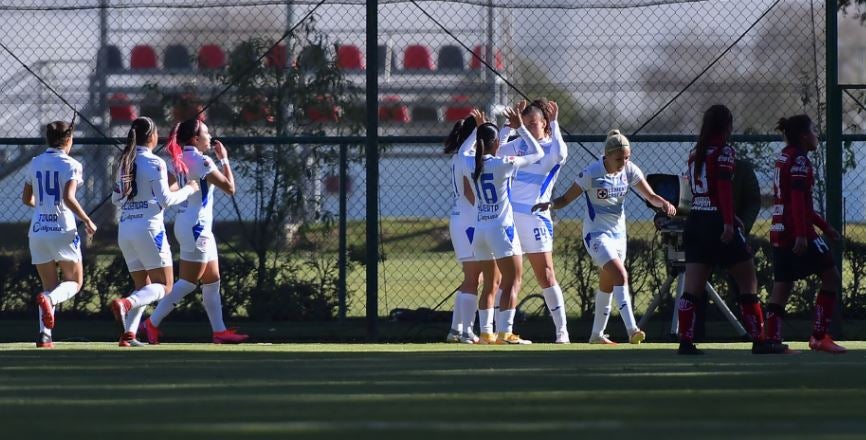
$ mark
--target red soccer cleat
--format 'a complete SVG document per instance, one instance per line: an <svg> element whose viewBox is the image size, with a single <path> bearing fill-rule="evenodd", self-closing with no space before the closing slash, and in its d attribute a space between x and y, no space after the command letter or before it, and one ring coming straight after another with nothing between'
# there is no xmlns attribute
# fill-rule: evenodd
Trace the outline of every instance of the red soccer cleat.
<svg viewBox="0 0 866 440"><path fill-rule="evenodd" d="M41 311L42 322L45 328L49 329L53 329L55 324L53 309L50 298L44 293L39 293L36 298L36 303Z"/></svg>
<svg viewBox="0 0 866 440"><path fill-rule="evenodd" d="M118 346L123 347L141 347L145 345L136 339L136 334L132 332L125 332L121 335Z"/></svg>
<svg viewBox="0 0 866 440"><path fill-rule="evenodd" d="M812 336L810 337L809 344L809 348L814 351L821 351L830 353L835 354L842 354L847 352L847 349L839 345L834 341L832 339L829 334L825 334L823 338L819 340Z"/></svg>
<svg viewBox="0 0 866 440"><path fill-rule="evenodd" d="M158 327L154 326L150 318L147 318L144 322L145 331L149 345L159 345L159 336L160 331L159 331Z"/></svg>
<svg viewBox="0 0 866 440"><path fill-rule="evenodd" d="M36 343L36 348L54 348L54 343L53 345L52 337L44 333L40 333L37 338Z"/></svg>
<svg viewBox="0 0 866 440"><path fill-rule="evenodd" d="M221 332L214 332L212 340L214 344L238 344L246 341L249 337L248 335L236 333L236 329L228 329Z"/></svg>

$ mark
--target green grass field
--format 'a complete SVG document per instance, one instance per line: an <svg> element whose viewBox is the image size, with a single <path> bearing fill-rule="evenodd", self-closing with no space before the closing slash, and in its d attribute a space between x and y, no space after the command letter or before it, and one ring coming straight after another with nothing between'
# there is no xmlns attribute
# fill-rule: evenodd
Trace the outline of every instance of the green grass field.
<svg viewBox="0 0 866 440"><path fill-rule="evenodd" d="M31 343L0 344L0 424L3 438L235 439L240 438L448 438L451 434L467 438L633 438L852 438L866 436L866 379L866 342L849 342L850 353L836 356L809 352L786 356L753 356L744 344L702 344L709 354L701 357L675 356L673 344L603 347L575 344L567 346L490 347L437 344L366 345L362 344L225 346L174 344L123 350L108 343L61 343L53 350L36 350ZM804 343L794 343L794 348L805 349Z"/></svg>

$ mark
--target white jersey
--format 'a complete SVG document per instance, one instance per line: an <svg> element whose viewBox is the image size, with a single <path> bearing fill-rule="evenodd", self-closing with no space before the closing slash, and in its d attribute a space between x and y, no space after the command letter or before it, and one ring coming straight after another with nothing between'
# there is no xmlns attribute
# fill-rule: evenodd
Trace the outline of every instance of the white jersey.
<svg viewBox="0 0 866 440"><path fill-rule="evenodd" d="M192 192L189 186L175 192L169 191L166 165L164 160L154 154L146 147L138 146L135 159L136 175L135 182L136 194L129 198L123 198L120 192L120 182L116 183L112 197L112 201L120 208L119 234L129 231L139 231L145 228L164 230L163 215L165 207L176 205L186 200Z"/></svg>
<svg viewBox="0 0 866 440"><path fill-rule="evenodd" d="M187 146L183 150L182 159L188 170L187 175L178 175L178 184L182 186L186 184L186 180L198 180L200 189L192 194L188 199L179 205L175 222L190 225L200 225L209 230L213 223L213 204L214 186L207 181L206 176L218 169L211 158L202 154L195 147Z"/></svg>
<svg viewBox="0 0 866 440"><path fill-rule="evenodd" d="M607 233L615 237L624 236L626 231L624 209L624 201L630 187L635 185L644 179L642 171L630 161L627 162L625 168L619 172L608 175L602 158L592 163L579 173L575 183L582 188L585 194L586 208L583 225L583 232L585 236L593 234Z"/></svg>
<svg viewBox="0 0 866 440"><path fill-rule="evenodd" d="M506 227L514 224L511 203L511 193L512 179L517 169L532 163L540 159L545 155L539 144L523 126L518 131L521 137L532 148L526 156L499 156L485 155L482 170L477 180L473 182L475 191L477 214L476 224L477 228L498 227Z"/></svg>
<svg viewBox="0 0 866 440"><path fill-rule="evenodd" d="M451 180L453 200L452 211L452 215L458 215L474 213L474 205L467 200L464 190L464 177L468 178L471 183L472 178L470 170L473 165L472 159L461 154L455 154L451 160ZM474 144L474 136L470 136ZM474 149L470 151L474 156Z"/></svg>
<svg viewBox="0 0 866 440"><path fill-rule="evenodd" d="M74 180L80 184L83 183L82 177L83 169L81 163L67 155L61 150L54 148L48 148L45 152L31 160L26 182L31 185L35 199L36 205L33 214L29 235L54 234L69 232L77 229L74 215L64 202L63 195L67 183Z"/></svg>
<svg viewBox="0 0 866 440"><path fill-rule="evenodd" d="M538 142L545 154L543 158L521 168L514 176L511 198L511 202L514 212L531 215L533 206L538 203L550 201L554 185L562 166L565 162L567 157L567 146L562 137L557 121L551 121L550 126L553 137ZM516 139L503 145L500 149L501 155L524 156L530 152L530 146L522 139Z"/></svg>

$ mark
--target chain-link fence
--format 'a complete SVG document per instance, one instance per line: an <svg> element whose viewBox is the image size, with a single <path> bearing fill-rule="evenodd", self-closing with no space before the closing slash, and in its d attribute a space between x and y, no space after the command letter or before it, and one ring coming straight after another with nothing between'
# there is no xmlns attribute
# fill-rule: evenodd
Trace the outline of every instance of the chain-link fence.
<svg viewBox="0 0 866 440"><path fill-rule="evenodd" d="M755 165L763 204L752 232L763 296L772 282L768 244L773 157L782 147L773 129L779 117L806 112L825 128L827 22L824 3L807 0L663 1L552 1L530 5L514 1L380 1L377 36L367 35L365 2L200 1L196 2L80 0L60 2L17 2L1 7L0 133L4 136L0 177L6 190L1 226L9 232L0 244L9 263L0 310L8 314L26 307L37 283L29 266L25 234L30 213L17 199L27 162L38 151L41 126L55 119L69 120L72 106L82 114L73 154L84 163L87 180L79 196L102 229L87 249L88 284L73 308L86 314L103 311L106 299L129 288L114 240L115 211L105 203L121 146L108 138L123 136L136 115L154 116L164 136L177 120L201 114L217 136L227 141L239 182L236 197L217 196L215 209L227 307L236 316L257 319L327 319L365 316L369 251L364 237L369 226L379 230L378 316L434 316L391 312L427 308L447 311L462 276L450 246L448 219L451 203L449 160L436 142L475 105L494 113L518 99L544 96L558 102L570 153L553 194L561 194L580 170L600 155L605 131L616 127L633 136L633 161L647 173L681 173L704 109L718 101L732 108L739 155ZM844 317L863 319L866 313L859 289L866 232L860 226L866 215L859 164L863 143L846 141L843 185L845 232ZM597 277L580 242L581 212L576 204L556 213L554 262L572 317L589 316ZM628 202L630 278L638 315L643 312L666 278L662 252L649 209L634 195ZM366 71L377 68L380 161L369 165L364 158ZM843 98L843 119L848 141L862 133L866 108L861 89L851 88ZM367 218L366 174L369 166L379 167L378 219ZM858 53L863 26L842 16L840 47ZM791 311L807 316L813 285L803 284ZM522 297L541 292L527 264ZM365 49L369 38L377 38L379 59L366 60ZM840 72L862 72L850 63L861 58L840 56ZM826 206L826 195L819 184L815 203ZM823 179L823 152L816 157ZM854 73L846 83L864 82Z"/></svg>

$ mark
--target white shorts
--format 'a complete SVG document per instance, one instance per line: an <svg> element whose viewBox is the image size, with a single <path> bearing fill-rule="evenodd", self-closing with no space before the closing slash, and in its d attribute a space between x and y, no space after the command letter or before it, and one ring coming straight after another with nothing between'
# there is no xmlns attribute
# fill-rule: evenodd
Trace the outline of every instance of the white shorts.
<svg viewBox="0 0 866 440"><path fill-rule="evenodd" d="M210 261L217 260L218 257L216 244L212 230L205 228L199 223L193 226L176 221L174 228L175 236L180 245L180 259L184 261L205 263Z"/></svg>
<svg viewBox="0 0 866 440"><path fill-rule="evenodd" d="M55 262L67 261L76 262L81 261L80 238L76 230L63 232L34 234L29 237L29 246L33 265Z"/></svg>
<svg viewBox="0 0 866 440"><path fill-rule="evenodd" d="M514 212L514 218L515 226L520 243L524 253L537 253L552 252L553 248L553 223L548 213L535 213L531 215Z"/></svg>
<svg viewBox="0 0 866 440"><path fill-rule="evenodd" d="M610 261L617 258L624 263L626 258L626 238L624 234L621 236L615 236L609 233L591 233L584 236L584 244L594 263L600 268Z"/></svg>
<svg viewBox="0 0 866 440"><path fill-rule="evenodd" d="M450 216L449 228L452 245L458 261L461 262L478 261L474 256L474 252L472 244L474 238L476 214L474 211L469 213L454 213Z"/></svg>
<svg viewBox="0 0 866 440"><path fill-rule="evenodd" d="M172 257L167 236L164 229L145 228L135 231L123 231L118 238L118 244L130 272L140 271L172 266Z"/></svg>
<svg viewBox="0 0 866 440"><path fill-rule="evenodd" d="M480 261L484 261L522 255L522 251L519 238L515 232L514 225L503 227L476 228L473 241L473 247L476 260Z"/></svg>

